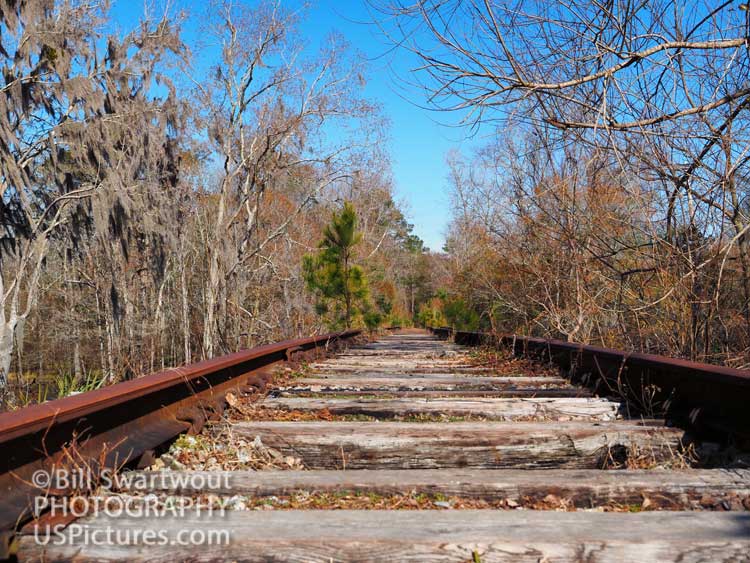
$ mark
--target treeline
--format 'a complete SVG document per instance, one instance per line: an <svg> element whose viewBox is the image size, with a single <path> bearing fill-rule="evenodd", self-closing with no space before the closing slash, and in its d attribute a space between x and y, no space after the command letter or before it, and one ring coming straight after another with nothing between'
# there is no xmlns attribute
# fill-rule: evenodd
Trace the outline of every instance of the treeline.
<svg viewBox="0 0 750 563"><path fill-rule="evenodd" d="M456 112L492 140L472 154L450 156L453 214L445 263L450 273L445 295L426 307L423 316L469 328L539 335L746 367L750 364L750 127L750 52L747 47L748 5L734 2L628 1L600 3L578 0L560 3L532 0L514 3L452 0L387 1L371 3L385 16L380 23L400 46L422 60L419 78L434 109Z"/></svg>
<svg viewBox="0 0 750 563"><path fill-rule="evenodd" d="M312 290L303 270L303 257L315 253L333 213L349 202L356 211L359 237L351 258L368 278L361 311L347 321L363 327L365 311L371 325L410 323L415 311L415 266L425 251L393 199L387 155L380 152L385 133L377 107L363 97L365 67L340 37L332 36L316 49L304 43L299 31L301 11L286 10L275 2L216 2L196 14L143 18L130 33L118 33L103 3L4 0L0 12L0 62L4 76L0 94L0 163L2 167L2 197L0 201L0 399L6 408L47 397L44 383L55 379L54 395L93 387L275 340L339 328L341 319L318 314ZM186 44L183 27L193 27L194 44Z"/></svg>

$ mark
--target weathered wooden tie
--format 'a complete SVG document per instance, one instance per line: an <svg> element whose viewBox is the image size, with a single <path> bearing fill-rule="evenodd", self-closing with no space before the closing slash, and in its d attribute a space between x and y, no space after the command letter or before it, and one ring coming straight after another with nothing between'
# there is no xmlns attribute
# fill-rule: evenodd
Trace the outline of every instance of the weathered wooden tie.
<svg viewBox="0 0 750 563"><path fill-rule="evenodd" d="M138 482L149 482L157 485L151 490L173 494L204 494L243 495L253 497L288 496L301 493L341 493L388 495L422 494L495 501L509 500L518 505L548 500L551 494L563 505L566 501L572 506L583 508L621 505L629 509L641 507L683 507L710 503L717 506L723 503L730 509L735 502L750 504L750 470L616 470L564 469L535 470L497 469L464 469L449 470L382 470L230 471L217 474L210 472L173 472L170 479L158 480L156 472L135 472L129 476L130 487L123 487L122 492L139 492ZM190 480L195 474L202 478Z"/></svg>
<svg viewBox="0 0 750 563"><path fill-rule="evenodd" d="M665 515L657 512L634 514L579 512L467 510L461 511L432 511L415 516L411 511L298 511L273 512L229 511L223 516L202 514L171 521L158 518L99 518L83 522L84 533L93 538L95 532L116 528L122 532L148 529L163 530L168 540L174 540L185 529L201 530L205 533L228 533L232 540L227 546L133 545L57 545L49 547L47 561L140 561L149 563L183 561L240 561L244 562L295 561L328 563L334 561L379 562L391 561L458 562L501 562L584 561L593 563L658 561L663 562L747 561L750 529L750 514L734 512L722 513L678 512ZM26 538L20 552L20 559L35 559L39 554L33 543Z"/></svg>
<svg viewBox="0 0 750 563"><path fill-rule="evenodd" d="M683 431L635 421L616 421L593 424L587 422L537 423L519 422L460 422L450 423L392 422L246 422L233 424L233 432L252 441L258 436L263 443L287 455L300 457L307 468L313 469L442 468L467 467L490 468L603 468L610 460L621 461L628 451L647 451L657 461L667 459L680 448Z"/></svg>
<svg viewBox="0 0 750 563"><path fill-rule="evenodd" d="M568 421L573 420L606 421L616 420L620 404L603 399L591 398L489 398L461 399L445 398L423 399L360 399L316 398L273 398L265 401L266 406L288 410L309 411L319 411L326 408L333 415L363 415L381 418L432 416L455 417L479 417L488 419L509 421L519 419L530 420Z"/></svg>

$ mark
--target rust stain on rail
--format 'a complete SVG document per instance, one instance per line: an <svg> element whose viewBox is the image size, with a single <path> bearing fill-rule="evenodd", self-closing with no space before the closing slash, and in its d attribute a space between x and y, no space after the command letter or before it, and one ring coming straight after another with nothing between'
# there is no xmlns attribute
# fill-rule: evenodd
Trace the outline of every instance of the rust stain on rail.
<svg viewBox="0 0 750 563"><path fill-rule="evenodd" d="M163 371L93 391L25 408L15 412L0 414L0 445L4 454L0 460L0 537L0 560L7 556L8 542L17 527L29 518L34 497L49 492L31 482L34 472L41 469L75 468L96 471L149 460L156 449L183 432L197 432L207 421L222 416L227 392L259 393L264 391L272 376L271 369L276 364L328 348L359 335L360 331L353 330L266 345L186 366Z"/></svg>

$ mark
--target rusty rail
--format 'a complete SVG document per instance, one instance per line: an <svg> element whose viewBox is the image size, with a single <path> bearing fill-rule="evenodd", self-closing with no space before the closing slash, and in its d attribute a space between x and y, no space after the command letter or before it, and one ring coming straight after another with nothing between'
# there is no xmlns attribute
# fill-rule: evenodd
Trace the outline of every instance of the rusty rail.
<svg viewBox="0 0 750 563"><path fill-rule="evenodd" d="M745 447L750 445L750 371L649 354L630 352L558 340L512 335L494 335L487 333L456 331L447 327L431 329L436 336L453 339L458 344L473 346L484 344L509 346L516 355L529 354L557 364L574 382L587 385L600 394L626 400L633 408L648 414L650 409L658 409L658 413L674 423L713 439L736 439Z"/></svg>
<svg viewBox="0 0 750 563"><path fill-rule="evenodd" d="M8 542L19 525L29 518L32 499L41 493L30 477L39 469L67 468L97 471L103 468L117 468L130 464L146 465L151 462L155 450L183 432L197 432L207 420L218 418L224 409L228 392L262 392L272 377L271 368L280 362L319 352L361 334L357 329L343 332L270 344L178 368L170 369L93 391L32 406L17 411L0 414L0 535L0 560L7 556Z"/></svg>

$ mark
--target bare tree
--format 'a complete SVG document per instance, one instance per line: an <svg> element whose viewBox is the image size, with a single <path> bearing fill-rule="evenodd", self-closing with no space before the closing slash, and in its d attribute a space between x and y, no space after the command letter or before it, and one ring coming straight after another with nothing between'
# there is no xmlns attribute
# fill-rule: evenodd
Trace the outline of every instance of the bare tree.
<svg viewBox="0 0 750 563"><path fill-rule="evenodd" d="M356 94L358 66L344 56L345 46L339 38L332 36L318 57L305 57L296 35L297 15L270 1L252 8L227 2L214 5L206 34L221 47L221 59L212 70L213 80L196 84L196 102L202 106L201 115L212 152L220 162L215 189L215 209L207 235L208 273L204 291L205 310L203 352L205 357L214 356L217 347L219 306L228 300L227 284L271 242L282 235L293 221L323 189L346 175L346 156L352 147L350 141L326 146L323 134L335 119L342 123L368 114L370 108ZM287 183L295 192L295 206L288 216L261 235L260 224L264 197L268 190ZM308 172L305 185L293 185L300 180L296 172L303 169Z"/></svg>
<svg viewBox="0 0 750 563"><path fill-rule="evenodd" d="M467 109L475 119L496 119L498 106L525 102L529 111L539 110L541 118L559 127L610 130L639 130L741 103L750 92L741 77L747 71L748 57L746 34L749 16L745 6L733 1L689 3L666 0L651 2L624 1L605 3L572 0L567 2L466 0L400 2L374 3L376 8L394 18L384 21L385 31L415 52L424 62L425 85L430 89L430 102L443 109Z"/></svg>
<svg viewBox="0 0 750 563"><path fill-rule="evenodd" d="M141 119L156 124L162 117L160 106L144 99L154 77L154 65L164 51L176 47L168 38L171 32L165 20L152 27L147 25L121 42L110 37L106 56L98 52L104 14L98 4L79 2L57 4L42 0L11 2L1 10L0 23L3 42L0 46L5 84L0 95L0 156L3 172L0 217L2 225L2 247L0 261L0 381L4 382L9 370L14 342L20 347L27 318L37 298L39 281L52 240L65 240L75 247L92 219L100 219L99 229L125 208L114 209L111 204L132 189L131 182L140 180L143 151L157 151L161 149L144 144L131 127ZM96 204L91 200L96 196L106 204Z"/></svg>

